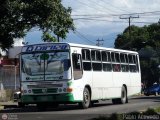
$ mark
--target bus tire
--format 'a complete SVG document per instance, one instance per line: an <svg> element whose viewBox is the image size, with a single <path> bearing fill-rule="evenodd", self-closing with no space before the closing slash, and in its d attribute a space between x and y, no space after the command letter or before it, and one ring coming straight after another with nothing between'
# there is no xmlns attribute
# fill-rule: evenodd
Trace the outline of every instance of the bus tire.
<svg viewBox="0 0 160 120"><path fill-rule="evenodd" d="M79 103L79 106L84 109L86 109L90 106L91 100L90 92L89 92L88 88L85 87L83 93L83 101Z"/></svg>
<svg viewBox="0 0 160 120"><path fill-rule="evenodd" d="M119 99L119 103L122 104L128 103L127 91L125 87L123 85L122 87L121 94L121 98Z"/></svg>
<svg viewBox="0 0 160 120"><path fill-rule="evenodd" d="M123 86L122 85L121 94L121 98L112 99L112 103L115 104L123 104L128 103L128 100L126 88Z"/></svg>
<svg viewBox="0 0 160 120"><path fill-rule="evenodd" d="M21 102L18 102L18 107L22 108L25 107L25 104Z"/></svg>

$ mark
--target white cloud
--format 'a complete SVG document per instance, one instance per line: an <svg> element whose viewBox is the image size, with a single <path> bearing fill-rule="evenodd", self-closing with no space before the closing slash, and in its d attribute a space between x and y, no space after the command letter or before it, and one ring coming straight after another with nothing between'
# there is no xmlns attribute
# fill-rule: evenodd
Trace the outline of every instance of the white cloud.
<svg viewBox="0 0 160 120"><path fill-rule="evenodd" d="M64 6L73 8L72 9L72 17L73 19L80 18L86 18L84 19L74 20L75 25L77 30L82 33L86 36L90 36L90 38L95 40L95 39L115 33L122 33L125 28L128 27L128 20L126 19L119 19L119 16L113 16L113 14L117 14L116 15L120 14L139 13L145 12L160 11L159 6L160 4L160 0L62 0ZM146 24L144 23L139 24L134 22L150 22L155 23L153 22L158 22L160 14L160 12L156 15L157 14L140 14L139 17L141 18L133 19L131 20L131 24L137 25L138 26L142 26ZM76 39L74 34L70 34L68 38L66 39L72 39L72 38ZM93 15L91 16L73 16L75 15ZM99 18L92 18L96 16L96 15L100 15ZM31 41L32 37L28 37L28 40ZM34 37L34 39L40 39L40 37ZM31 33L35 36L37 36L36 33ZM95 20L87 20L85 19L97 19ZM116 21L123 21L121 22L114 22ZM103 20L101 21L98 20Z"/></svg>
<svg viewBox="0 0 160 120"><path fill-rule="evenodd" d="M125 13L123 14L136 13L146 12L157 11L159 10L160 0L63 0L63 1L66 6L70 6L73 8L72 15L97 15L97 14L101 15L103 14L107 16L104 18L99 18L105 20L106 20L106 22L104 21L99 22L91 21L86 25L86 21L85 23L84 20L79 20L75 21L76 24L78 28L83 28L97 26L102 26L110 24L114 25L114 23L108 22L107 21L113 21L119 20L119 16L116 17L110 16L107 15L116 14L120 14ZM85 17L86 19L86 16L81 16L81 18ZM74 16L73 16L73 18L78 18ZM141 21L143 17L142 18L138 20ZM153 18L152 20L154 22L155 22ZM149 19L145 19L146 21ZM140 18L142 16L141 14ZM79 17L80 19L80 16Z"/></svg>
<svg viewBox="0 0 160 120"><path fill-rule="evenodd" d="M84 19L74 20L75 25L77 30L84 34L86 36L91 36L95 38L95 39L115 33L122 33L127 26L128 28L128 20L126 19L119 19L119 16L114 16L112 15L135 13L150 12L155 11L159 11L160 0L63 0L64 5L72 7L73 11L72 12L72 17L73 19L80 18L86 18ZM153 22L158 22L160 13L156 16L155 14L145 14L146 15L140 14L139 16L140 18L135 19L131 19L131 24L137 25L138 26L142 26L146 24L147 23L142 23L140 24L135 22L150 22L155 23ZM92 18L97 15L101 15L100 16L99 18ZM95 20L87 20L85 19L97 19ZM74 16L76 15L85 15L83 16ZM129 18L129 15L124 16ZM86 15L93 15L91 16L84 16ZM117 21L123 21L121 22L115 22ZM134 16L138 16L138 13L137 15ZM101 16L104 15L103 17ZM98 21L101 20L103 21Z"/></svg>

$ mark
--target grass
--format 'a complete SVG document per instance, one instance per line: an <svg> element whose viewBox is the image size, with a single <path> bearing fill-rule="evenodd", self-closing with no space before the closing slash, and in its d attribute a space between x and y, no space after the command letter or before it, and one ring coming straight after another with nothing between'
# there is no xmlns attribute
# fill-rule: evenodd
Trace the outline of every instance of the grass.
<svg viewBox="0 0 160 120"><path fill-rule="evenodd" d="M160 112L160 107L159 107L152 109L150 108L143 112L137 112L137 111L124 114L120 114L114 113L109 116L110 117L100 116L97 118L89 119L92 120L132 120L135 119L133 120L140 119L145 119L146 118L147 119L151 117L151 118L155 117L155 118L159 117L158 114L159 116L158 112Z"/></svg>
<svg viewBox="0 0 160 120"><path fill-rule="evenodd" d="M160 113L160 107L158 107L156 108L153 109L158 113Z"/></svg>

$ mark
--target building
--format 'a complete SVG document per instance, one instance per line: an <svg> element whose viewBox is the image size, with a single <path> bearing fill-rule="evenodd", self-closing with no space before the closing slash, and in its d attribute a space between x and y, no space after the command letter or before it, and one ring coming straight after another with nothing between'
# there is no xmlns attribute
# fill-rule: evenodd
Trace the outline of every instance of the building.
<svg viewBox="0 0 160 120"><path fill-rule="evenodd" d="M18 73L19 69L19 61L18 56L19 58L19 54L21 51L21 49L23 45L24 40L23 38L21 39L14 39L14 43L12 48L9 48L7 52L3 51L0 48L0 90L7 89L16 89L14 90L18 89L19 85L19 71Z"/></svg>

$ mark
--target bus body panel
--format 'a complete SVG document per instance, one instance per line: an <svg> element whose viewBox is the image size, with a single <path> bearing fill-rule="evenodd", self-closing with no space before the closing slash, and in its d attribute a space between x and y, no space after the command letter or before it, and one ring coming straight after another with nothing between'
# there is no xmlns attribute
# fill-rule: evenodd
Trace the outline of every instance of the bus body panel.
<svg viewBox="0 0 160 120"><path fill-rule="evenodd" d="M113 86L112 73L113 72L94 72L93 75L93 81L92 92L93 90L92 94L92 98L93 100L100 99L105 99L110 98L115 95L111 94L110 94L112 90Z"/></svg>

